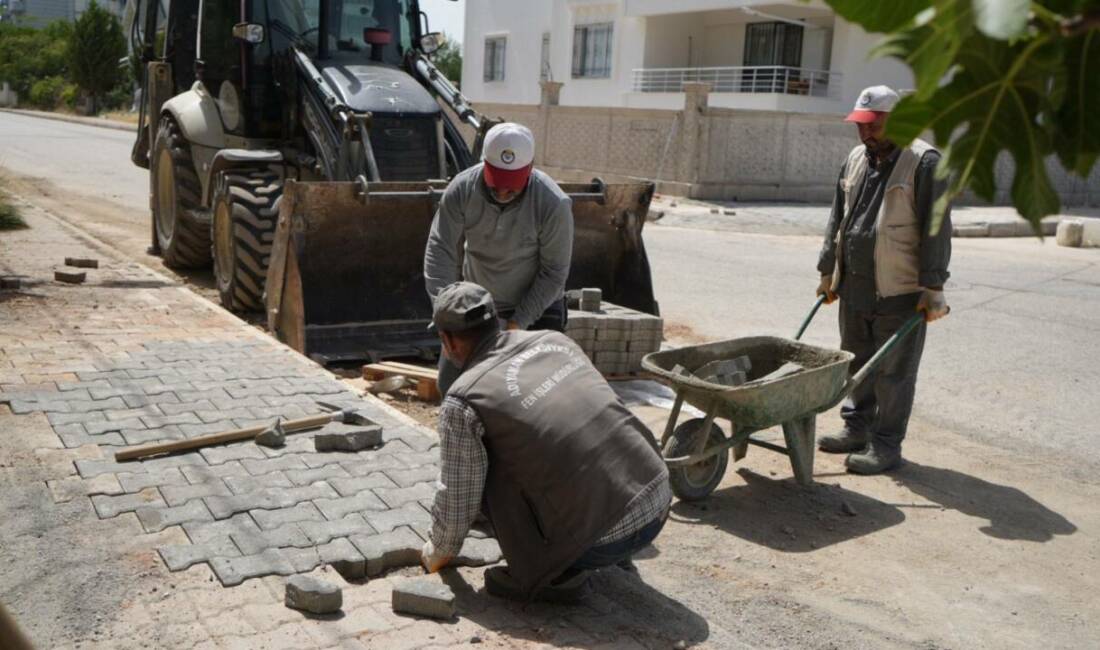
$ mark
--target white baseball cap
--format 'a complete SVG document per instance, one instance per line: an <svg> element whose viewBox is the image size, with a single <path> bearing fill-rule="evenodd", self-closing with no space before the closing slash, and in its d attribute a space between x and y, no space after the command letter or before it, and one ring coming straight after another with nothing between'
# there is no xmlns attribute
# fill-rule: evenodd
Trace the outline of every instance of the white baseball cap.
<svg viewBox="0 0 1100 650"><path fill-rule="evenodd" d="M885 85L880 85L865 88L859 96L852 112L848 114L845 121L865 124L872 122L881 114L891 112L901 98L897 92Z"/></svg>
<svg viewBox="0 0 1100 650"><path fill-rule="evenodd" d="M514 123L501 123L491 128L486 135L483 146L484 176L486 184L493 188L519 190L525 187L531 172L535 155L535 147L533 134L527 127Z"/></svg>

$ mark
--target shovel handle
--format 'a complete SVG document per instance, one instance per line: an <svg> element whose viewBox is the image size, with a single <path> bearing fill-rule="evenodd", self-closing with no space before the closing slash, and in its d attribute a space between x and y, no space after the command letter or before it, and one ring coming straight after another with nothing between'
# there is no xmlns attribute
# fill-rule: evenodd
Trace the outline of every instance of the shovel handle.
<svg viewBox="0 0 1100 650"><path fill-rule="evenodd" d="M793 340L800 340L805 331L826 299L827 295L820 295L808 314L802 322Z"/></svg>

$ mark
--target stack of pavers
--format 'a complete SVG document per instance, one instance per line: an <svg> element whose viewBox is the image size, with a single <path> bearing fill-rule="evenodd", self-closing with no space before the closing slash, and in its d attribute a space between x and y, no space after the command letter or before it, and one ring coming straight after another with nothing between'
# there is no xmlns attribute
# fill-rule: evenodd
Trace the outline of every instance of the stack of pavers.
<svg viewBox="0 0 1100 650"><path fill-rule="evenodd" d="M641 371L641 360L645 355L659 350L663 337L663 322L661 318L602 301L602 292L598 289L587 289L569 292L569 315L565 333L579 345L600 372L606 375L627 375Z"/></svg>

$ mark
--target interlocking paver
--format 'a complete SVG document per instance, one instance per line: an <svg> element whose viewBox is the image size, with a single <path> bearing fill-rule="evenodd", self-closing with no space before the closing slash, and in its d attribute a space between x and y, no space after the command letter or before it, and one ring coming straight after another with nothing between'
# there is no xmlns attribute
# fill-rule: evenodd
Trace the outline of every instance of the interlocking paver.
<svg viewBox="0 0 1100 650"><path fill-rule="evenodd" d="M367 511L383 511L387 509L387 505L370 491L351 496L328 499L315 499L314 503L329 521L341 519L349 514Z"/></svg>
<svg viewBox="0 0 1100 650"><path fill-rule="evenodd" d="M325 521L325 517L312 502L307 501L296 505L292 507L273 510L255 510L250 513L261 529L274 529L290 523L306 522L310 521L319 522Z"/></svg>
<svg viewBox="0 0 1100 650"><path fill-rule="evenodd" d="M88 479L77 477L68 477L56 480L48 480L47 485L55 502L60 503L68 502L77 497L96 495L115 495L123 493L123 488L113 475L104 474Z"/></svg>
<svg viewBox="0 0 1100 650"><path fill-rule="evenodd" d="M390 508L399 508L409 503L432 499L436 491L435 487L429 483L419 483L409 487L399 488L379 488L374 490L374 494L378 497Z"/></svg>
<svg viewBox="0 0 1100 650"><path fill-rule="evenodd" d="M410 487L418 483L431 482L436 482L439 478L439 469L433 465L427 465L410 469L388 469L383 472L399 487Z"/></svg>
<svg viewBox="0 0 1100 650"><path fill-rule="evenodd" d="M261 449L261 456L257 459L246 459L241 461L242 466L252 475L262 475L276 471L303 469L308 468L301 456L297 455L285 456L270 458L263 454Z"/></svg>
<svg viewBox="0 0 1100 650"><path fill-rule="evenodd" d="M350 478L350 474L340 464L329 464L317 468L300 470L286 470L285 475L294 485L308 485L318 481L328 481L331 485L333 479ZM340 492L342 496L345 493Z"/></svg>
<svg viewBox="0 0 1100 650"><path fill-rule="evenodd" d="M173 393L168 393L172 398L178 400L174 403L159 403L160 410L167 415L174 415L182 413L192 413L201 410L211 410L215 408L214 404L210 400L205 400L181 402L177 396Z"/></svg>
<svg viewBox="0 0 1100 650"><path fill-rule="evenodd" d="M151 473L147 472L139 473L121 473L117 475L117 479L123 491L129 493L136 492L149 487L156 487L177 485L187 485L188 481L179 468L170 468L159 472Z"/></svg>
<svg viewBox="0 0 1100 650"><path fill-rule="evenodd" d="M413 566L420 563L420 554L424 541L408 527L401 527L392 531L369 536L359 535L352 536L348 539L367 560L366 572L368 576L377 576L389 569L405 566Z"/></svg>
<svg viewBox="0 0 1100 650"><path fill-rule="evenodd" d="M260 531L255 522L248 514L243 513L227 519L208 522L186 522L182 524L182 528L192 542L196 544L216 543L223 538L229 538L234 533L241 532Z"/></svg>
<svg viewBox="0 0 1100 650"><path fill-rule="evenodd" d="M223 519L237 513L259 509L269 509L286 508L302 502L336 496L335 491L325 483L318 483L313 485L291 488L272 488L254 493L241 495L206 497L205 501L216 519Z"/></svg>
<svg viewBox="0 0 1100 650"><path fill-rule="evenodd" d="M353 496L361 492L378 488L391 488L398 487L386 473L376 471L366 476L360 476L348 478L334 478L327 480L341 496ZM432 472L438 473L433 467ZM344 468L343 464L338 467Z"/></svg>
<svg viewBox="0 0 1100 650"><path fill-rule="evenodd" d="M139 508L154 505L164 507L165 504L158 491L154 488L148 488L137 493L114 496L99 495L91 497L92 504L98 516L102 519L112 518L122 513L135 511Z"/></svg>
<svg viewBox="0 0 1100 650"><path fill-rule="evenodd" d="M243 476L229 476L224 479L226 484L234 494L244 494L259 491L266 488L277 487L290 487L294 485L284 472L277 471L259 476L253 476L245 472Z"/></svg>
<svg viewBox="0 0 1100 650"><path fill-rule="evenodd" d="M178 506L193 500L205 497L228 496L233 493L223 481L216 479L211 481L196 484L168 485L161 487L160 491L164 499L169 506Z"/></svg>
<svg viewBox="0 0 1100 650"><path fill-rule="evenodd" d="M406 525L419 533L427 530L431 524L431 517L427 511L418 504L410 503L398 509L383 510L374 512L368 511L362 512L363 516L374 529L384 533Z"/></svg>
<svg viewBox="0 0 1100 650"><path fill-rule="evenodd" d="M117 462L112 459L105 458L97 459L79 459L74 461L77 470L81 476L88 478L107 473L143 473L148 471L148 467L141 463L129 461L125 462Z"/></svg>
<svg viewBox="0 0 1100 650"><path fill-rule="evenodd" d="M169 426L153 429L123 429L118 432L125 440L127 445L141 445L156 442L163 442L175 440L181 440L186 438L178 426Z"/></svg>
<svg viewBox="0 0 1100 650"><path fill-rule="evenodd" d="M162 415L145 413L141 415L141 420L147 428L157 428L172 425L201 424L202 422L195 414L183 412L170 415Z"/></svg>
<svg viewBox="0 0 1100 650"><path fill-rule="evenodd" d="M252 442L248 441L229 445L207 447L200 450L200 454L212 465L217 465L232 461L236 461L248 459L265 459L266 457L262 450ZM234 427L224 427L229 429Z"/></svg>
<svg viewBox="0 0 1100 650"><path fill-rule="evenodd" d="M299 528L306 534L313 543L318 544L327 542L335 538L346 537L354 535L369 536L374 535L376 531L372 528L360 514L353 514L340 519L328 521L303 521L298 524Z"/></svg>
<svg viewBox="0 0 1100 650"><path fill-rule="evenodd" d="M76 423L82 423L101 422L107 420L107 416L101 411L86 413L66 413L56 412L47 414L47 418L51 425L62 425Z"/></svg>
<svg viewBox="0 0 1100 650"><path fill-rule="evenodd" d="M241 556L241 552L230 538L226 537L200 544L187 544L163 546L157 549L169 570L178 571L186 569L195 564L209 562L215 558L232 558Z"/></svg>
<svg viewBox="0 0 1100 650"><path fill-rule="evenodd" d="M235 532L230 535L236 545L244 555L255 555L266 549L273 548L298 547L312 547L312 542L296 524L288 524L269 529L250 531L246 530Z"/></svg>
<svg viewBox="0 0 1100 650"><path fill-rule="evenodd" d="M250 578L271 575L291 575L297 572L282 551L278 549L268 549L259 554L233 558L217 557L210 560L210 566L223 586L235 586Z"/></svg>
<svg viewBox="0 0 1100 650"><path fill-rule="evenodd" d="M159 410L155 405L133 408L127 408L115 409L104 411L107 421L121 421L136 418L142 419L146 427L151 428L155 428L159 426L163 426L170 423L152 425L144 418L147 417L151 418L162 417Z"/></svg>
<svg viewBox="0 0 1100 650"><path fill-rule="evenodd" d="M165 508L159 507L140 507L135 510L136 514L145 531L150 533L160 531L167 527L180 524L184 522L203 521L213 521L212 516L201 500L194 500L178 506Z"/></svg>
<svg viewBox="0 0 1100 650"><path fill-rule="evenodd" d="M95 435L110 432L119 432L125 429L143 429L147 428L139 418L130 418L128 419L118 420L112 421L108 420L97 422L86 423L82 425L88 434Z"/></svg>
<svg viewBox="0 0 1100 650"><path fill-rule="evenodd" d="M214 479L226 479L232 477L242 477L249 476L247 470L241 465L239 461L231 461L222 464L214 465L206 465L184 466L180 468L182 472L189 482L194 483L202 483Z"/></svg>

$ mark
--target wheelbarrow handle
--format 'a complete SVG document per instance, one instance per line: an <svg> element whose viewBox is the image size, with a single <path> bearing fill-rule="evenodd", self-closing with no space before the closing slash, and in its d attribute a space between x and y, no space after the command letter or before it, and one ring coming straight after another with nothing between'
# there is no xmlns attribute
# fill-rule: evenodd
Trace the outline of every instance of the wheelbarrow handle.
<svg viewBox="0 0 1100 650"><path fill-rule="evenodd" d="M835 400L826 407L818 410L821 412L831 409L850 394L860 384L870 376L897 344L908 336L924 319L924 313L917 313L908 319L875 353L861 368L857 373L848 379L840 393Z"/></svg>
<svg viewBox="0 0 1100 650"><path fill-rule="evenodd" d="M822 305L826 300L827 295L820 295L808 314L802 322L794 338L796 341L800 339Z"/></svg>

